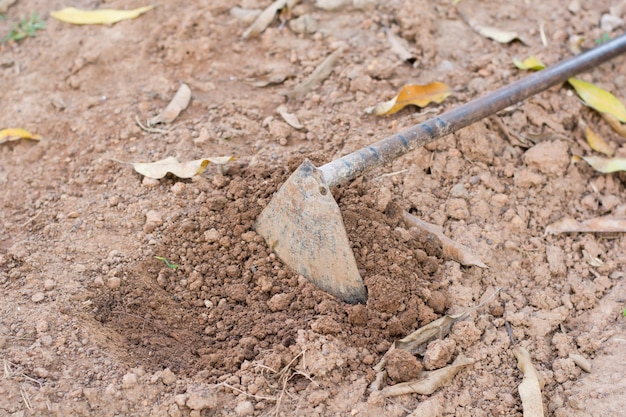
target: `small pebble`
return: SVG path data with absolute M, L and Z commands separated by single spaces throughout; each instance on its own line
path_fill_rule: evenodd
M 176 377 L 174 373 L 168 368 L 166 368 L 162 373 L 161 379 L 164 385 L 170 385 L 176 381 Z
M 31 298 L 32 301 L 36 303 L 43 301 L 45 298 L 45 296 L 43 292 L 38 292 L 34 294 L 33 294 Z
M 120 278 L 118 277 L 112 277 L 107 280 L 107 287 L 113 290 L 116 289 L 120 288 L 121 282 Z
M 254 414 L 254 407 L 251 401 L 244 401 L 244 402 L 240 402 L 235 408 L 235 413 L 239 416 L 250 416 Z
M 36 374 L 34 375 L 40 378 L 45 378 L 49 376 L 49 371 L 44 368 L 40 367 L 38 367 L 33 369 L 33 373 Z
M 50 279 L 46 279 L 44 282 L 44 289 L 47 291 L 49 291 L 55 288 L 56 284 L 54 280 Z
M 122 381 L 122 385 L 124 389 L 129 389 L 133 387 L 137 384 L 138 379 L 136 374 L 132 373 L 128 373 L 123 376 Z
M 204 233 L 204 237 L 206 242 L 211 243 L 217 242 L 220 236 L 218 231 L 214 228 L 213 228 L 209 230 L 208 230 Z
M 592 369 L 592 366 L 590 362 L 584 357 L 582 355 L 569 353 L 569 358 L 580 368 L 585 372 L 590 373 Z

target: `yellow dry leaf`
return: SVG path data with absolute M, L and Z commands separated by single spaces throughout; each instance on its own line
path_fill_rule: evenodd
M 515 58 L 513 60 L 514 65 L 519 69 L 524 70 L 540 70 L 545 68 L 545 64 L 542 63 L 539 59 L 534 56 L 531 56 L 521 61 Z
M 622 125 L 618 119 L 614 116 L 608 113 L 600 113 L 601 117 L 613 128 L 613 130 L 623 137 L 626 137 L 626 126 Z
M 133 19 L 150 10 L 157 6 L 151 5 L 131 10 L 106 9 L 88 10 L 83 10 L 72 7 L 68 7 L 58 11 L 51 12 L 50 15 L 58 20 L 68 23 L 79 25 L 112 24 L 124 20 Z
M 160 179 L 171 173 L 180 178 L 190 178 L 203 172 L 210 163 L 221 165 L 225 164 L 235 158 L 232 156 L 226 156 L 222 157 L 209 157 L 190 161 L 180 162 L 174 157 L 168 157 L 162 160 L 150 163 L 131 163 L 135 170 L 142 175 L 151 178 Z
M 548 234 L 571 233 L 581 233 L 585 232 L 590 233 L 621 233 L 626 232 L 626 219 L 617 219 L 609 217 L 598 217 L 579 222 L 574 219 L 569 217 L 565 217 L 547 226 L 545 233 Z
M 613 148 L 609 143 L 604 140 L 604 138 L 592 130 L 589 126 L 585 124 L 585 134 L 586 140 L 589 145 L 592 149 L 596 151 L 604 154 L 608 156 L 613 156 L 615 152 Z
M 537 372 L 533 365 L 529 352 L 521 346 L 517 346 L 512 350 L 518 362 L 518 367 L 523 374 L 523 378 L 522 382 L 518 387 L 523 409 L 523 417 L 544 417 L 541 389 L 541 383 Z
M 170 102 L 163 111 L 156 116 L 148 120 L 147 124 L 149 127 L 161 123 L 168 124 L 174 121 L 183 110 L 186 109 L 189 104 L 191 97 L 191 90 L 186 84 L 182 83 L 177 92 Z
M 591 83 L 572 77 L 567 80 L 574 88 L 583 101 L 590 107 L 601 113 L 608 113 L 616 117 L 621 122 L 626 122 L 626 108 L 622 102 L 609 92 Z
M 509 43 L 516 39 L 521 41 L 518 34 L 515 32 L 502 30 L 497 28 L 475 24 L 471 26 L 477 33 L 484 37 L 489 38 L 499 43 L 503 43 L 504 44 Z
M 443 101 L 451 94 L 451 90 L 449 86 L 441 82 L 435 82 L 425 85 L 410 84 L 403 87 L 398 95 L 392 99 L 388 101 L 380 103 L 372 107 L 366 109 L 366 113 L 371 113 L 375 115 L 390 115 L 402 109 L 408 105 L 415 105 L 419 107 L 424 107 L 432 102 L 439 103 Z
M 571 159 L 575 161 L 583 159 L 587 163 L 597 171 L 603 173 L 611 173 L 619 171 L 626 171 L 626 158 L 618 157 L 609 158 L 594 156 L 580 157 L 582 156 L 575 156 Z
M 21 139 L 40 140 L 41 136 L 36 134 L 32 134 L 32 133 L 24 129 L 18 128 L 9 128 L 0 130 L 0 144 Z

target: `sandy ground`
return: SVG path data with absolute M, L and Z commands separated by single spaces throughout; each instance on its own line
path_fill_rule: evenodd
M 516 388 L 521 381 L 506 324 L 518 344 L 527 348 L 544 382 L 543 401 L 548 416 L 618 416 L 625 408 L 626 343 L 624 274 L 626 239 L 623 235 L 577 234 L 545 235 L 546 226 L 566 215 L 582 220 L 602 215 L 626 216 L 623 176 L 601 174 L 570 160 L 572 154 L 591 154 L 578 120 L 582 117 L 626 155 L 622 141 L 565 86 L 553 88 L 332 190 L 341 210 L 357 264 L 369 293 L 367 305 L 348 305 L 328 295 L 283 265 L 253 228 L 254 221 L 280 185 L 306 157 L 320 165 L 523 76 L 511 59 L 536 55 L 549 65 L 572 55 L 568 45 L 580 35 L 588 48 L 601 36 L 600 17 L 624 3 L 599 1 L 559 2 L 552 0 L 517 2 L 394 0 L 355 0 L 329 11 L 305 0 L 291 10 L 290 21 L 307 22 L 308 32 L 276 19 L 259 38 L 241 38 L 249 24 L 230 14 L 233 6 L 261 10 L 271 3 L 265 0 L 165 2 L 139 18 L 109 26 L 72 26 L 49 18 L 49 12 L 68 5 L 60 1 L 19 0 L 0 23 L 0 34 L 7 34 L 12 23 L 36 10 L 48 24 L 35 38 L 0 45 L 0 128 L 21 127 L 43 135 L 42 141 L 21 141 L 0 145 L 0 353 L 4 368 L 0 381 L 0 416 L 208 416 L 212 415 L 397 416 L 467 416 L 522 416 L 522 405 Z M 387 399 L 369 391 L 377 364 L 393 342 L 445 314 L 456 314 L 474 306 L 498 288 L 502 289 L 492 301 L 452 327 L 450 335 L 430 347 L 427 355 L 400 361 L 383 383 L 391 386 L 423 367 L 441 367 L 461 354 L 476 361 L 431 395 L 410 394 Z M 221 172 L 214 167 L 191 179 L 147 180 L 121 161 L 149 162 L 172 156 L 185 160 L 224 155 L 238 156 Z M 455 91 L 443 104 L 408 108 L 387 118 L 365 114 L 364 109 L 394 96 L 402 84 L 435 82 L 447 82 Z M 471 248 L 490 268 L 466 267 L 444 257 L 440 242 L 428 234 L 411 234 L 386 210 L 390 202 L 426 221 L 442 226 L 447 236 Z M 192 103 L 164 134 L 143 131 L 135 122 L 157 115 L 183 82 L 191 86 Z M 581 76 L 626 98 L 626 58 L 618 58 Z M 304 80 L 328 55 L 344 48 L 330 76 L 302 98 L 286 98 L 284 93 Z M 525 43 L 500 44 L 477 34 L 467 21 L 517 32 Z M 404 63 L 390 49 L 385 29 L 407 40 L 416 60 Z M 76 1 L 75 7 L 139 7 L 137 1 Z M 294 130 L 276 111 L 282 103 L 304 126 Z M 578 354 L 592 363 L 592 373 L 584 373 L 569 355 Z M 253 83 L 276 76 L 283 82 L 261 88 Z M 180 266 L 171 270 L 156 255 Z

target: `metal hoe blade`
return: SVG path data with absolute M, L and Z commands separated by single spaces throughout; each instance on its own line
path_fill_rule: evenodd
M 271 249 L 289 266 L 327 292 L 349 303 L 366 303 L 367 293 L 356 265 L 340 211 L 322 174 L 310 161 L 306 160 L 289 178 L 281 187 L 258 218 L 255 226 L 256 232 L 263 236 Z

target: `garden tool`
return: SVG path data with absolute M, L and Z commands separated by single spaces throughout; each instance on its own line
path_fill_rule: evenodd
M 621 54 L 626 51 L 626 34 L 581 54 L 539 71 L 479 98 L 462 105 L 319 167 L 315 167 L 309 160 L 305 160 L 278 190 L 256 220 L 255 229 L 284 263 L 325 291 L 350 304 L 365 303 L 367 299 L 367 292 L 357 266 L 338 205 L 331 194 L 331 188 L 348 182 L 363 174 L 366 170 L 389 162 L 400 156 L 517 103 Z

